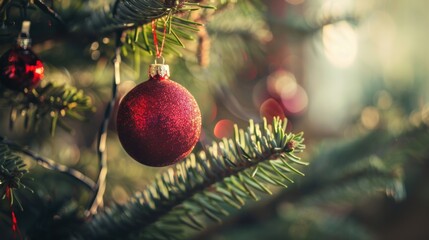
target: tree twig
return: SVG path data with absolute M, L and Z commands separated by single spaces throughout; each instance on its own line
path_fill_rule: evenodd
M 108 170 L 107 165 L 106 145 L 107 135 L 107 130 L 109 122 L 111 117 L 112 111 L 116 101 L 117 93 L 117 87 L 120 82 L 120 71 L 121 57 L 120 53 L 123 40 L 122 31 L 118 31 L 116 38 L 116 44 L 115 55 L 113 60 L 114 66 L 114 74 L 112 84 L 112 97 L 105 110 L 104 118 L 101 124 L 98 136 L 97 151 L 99 162 L 99 173 L 96 185 L 96 190 L 92 199 L 89 206 L 87 213 L 88 216 L 96 213 L 98 208 L 103 205 L 103 198 L 106 186 L 106 178 Z
M 39 9 L 51 17 L 56 20 L 64 26 L 65 26 L 65 22 L 62 20 L 61 16 L 57 13 L 50 7 L 46 5 L 47 4 L 43 2 L 45 1 L 39 0 L 35 0 L 34 3 Z
M 38 164 L 47 169 L 56 171 L 60 172 L 77 180 L 85 186 L 88 190 L 94 191 L 96 186 L 95 182 L 91 179 L 81 172 L 77 170 L 56 162 L 53 160 L 40 156 L 36 153 L 27 148 L 23 147 L 16 143 L 12 141 L 8 140 L 1 136 L 0 137 L 0 142 L 1 142 L 7 145 L 12 149 L 20 152 L 28 156 L 32 159 L 36 161 Z

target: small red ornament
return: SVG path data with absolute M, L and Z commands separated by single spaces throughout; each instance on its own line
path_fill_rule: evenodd
M 18 91 L 22 91 L 27 88 L 27 89 L 31 89 L 37 86 L 43 77 L 44 69 L 43 64 L 33 52 L 29 49 L 26 49 L 18 46 L 11 49 L 4 54 L 0 59 L 0 83 L 5 86 L 11 89 Z
M 0 57 L 0 84 L 10 89 L 18 91 L 23 91 L 26 89 L 30 90 L 38 85 L 43 77 L 44 73 L 44 69 L 42 61 L 36 56 L 30 48 L 31 40 L 28 33 L 30 24 L 28 21 L 23 21 L 23 29 L 20 36 L 18 38 L 16 46 L 15 46 Z
M 199 139 L 201 128 L 201 114 L 197 103 L 188 90 L 179 84 L 169 79 L 169 70 L 168 65 L 162 64 L 152 64 L 149 69 L 149 80 L 138 85 L 127 94 L 121 102 L 118 110 L 117 121 L 117 130 L 120 141 L 123 147 L 129 155 L 139 162 L 145 165 L 157 167 L 170 165 L 178 162 L 190 153 Z

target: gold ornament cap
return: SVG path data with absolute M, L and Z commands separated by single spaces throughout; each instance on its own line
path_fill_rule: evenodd
M 18 37 L 17 40 L 17 45 L 22 48 L 26 49 L 30 47 L 31 46 L 31 42 L 30 33 L 29 35 L 31 23 L 30 21 L 23 21 L 22 23 L 22 27 L 21 32 Z

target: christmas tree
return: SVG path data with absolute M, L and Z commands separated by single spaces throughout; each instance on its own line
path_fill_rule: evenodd
M 0 0 L 1 25 L 0 32 L 0 239 L 428 239 L 429 233 L 426 227 L 429 195 L 425 183 L 428 175 L 429 107 L 426 39 L 427 3 L 423 0 L 412 1 L 270 0 L 229 1 L 225 0 L 113 0 L 109 1 L 61 0 Z

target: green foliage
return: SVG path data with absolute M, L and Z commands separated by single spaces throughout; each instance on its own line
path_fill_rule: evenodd
M 218 239 L 233 240 L 264 239 L 282 239 L 305 240 L 336 239 L 365 240 L 373 239 L 373 236 L 362 226 L 355 221 L 348 219 L 344 219 L 329 212 L 323 209 L 308 206 L 302 207 L 297 207 L 290 204 L 285 204 L 279 207 L 280 211 L 279 216 L 259 222 L 256 227 L 247 225 L 242 226 L 238 226 L 230 230 L 229 234 L 220 236 L 216 234 L 207 238 L 199 238 L 210 240 Z
M 156 55 L 156 50 L 155 45 L 158 44 L 161 49 L 163 39 L 165 34 L 165 46 L 163 50 L 164 53 L 169 54 L 173 53 L 180 56 L 182 54 L 175 48 L 180 47 L 184 48 L 183 39 L 190 40 L 194 40 L 198 27 L 203 25 L 203 24 L 183 18 L 175 16 L 174 17 L 171 12 L 166 16 L 156 21 L 156 25 L 157 43 L 155 43 L 152 30 L 152 25 L 150 24 L 143 25 L 133 30 L 128 31 L 126 37 L 126 42 L 134 52 L 136 47 L 137 47 L 145 51 L 151 55 Z M 127 50 L 124 46 L 123 53 L 127 56 Z M 164 27 L 166 31 L 164 35 Z
M 168 0 L 164 1 L 154 0 L 132 1 L 121 1 L 117 0 L 114 4 L 112 4 L 107 7 L 93 11 L 85 18 L 81 22 L 75 23 L 71 30 L 75 31 L 93 32 L 95 28 L 98 33 L 112 32 L 117 30 L 132 29 L 150 22 L 155 19 L 159 19 L 165 16 L 169 16 L 186 11 L 190 11 L 197 10 L 201 8 L 213 8 L 212 6 L 197 4 L 199 3 L 190 3 L 184 0 L 176 1 Z
M 272 194 L 267 184 L 287 187 L 286 182 L 294 183 L 288 175 L 293 174 L 304 175 L 295 165 L 308 165 L 295 155 L 303 151 L 305 147 L 303 143 L 303 134 L 285 133 L 286 127 L 286 122 L 275 118 L 272 126 L 266 122 L 261 126 L 250 121 L 250 125 L 246 131 L 235 129 L 235 138 L 215 143 L 197 154 L 193 154 L 182 162 L 170 168 L 158 177 L 143 191 L 139 193 L 125 205 L 115 205 L 94 217 L 83 228 L 76 231 L 74 238 L 81 239 L 95 239 L 135 237 L 146 238 L 159 238 L 170 239 L 185 238 L 190 235 L 185 230 L 204 228 L 198 218 L 205 217 L 218 222 L 234 208 L 241 208 L 248 199 L 258 200 L 260 194 Z
M 396 207 L 406 205 L 408 192 L 417 191 L 411 188 L 423 180 L 415 175 L 426 173 L 421 169 L 427 169 L 427 158 L 429 151 L 425 144 L 429 141 L 429 129 L 427 125 L 411 128 L 398 135 L 393 135 L 387 130 L 377 130 L 362 136 L 350 139 L 321 144 L 316 151 L 312 152 L 310 159 L 311 164 L 306 170 L 307 177 L 298 179 L 297 184 L 292 185 L 288 190 L 268 200 L 266 204 L 262 204 L 243 211 L 234 216 L 229 227 L 211 229 L 209 233 L 201 232 L 198 239 L 259 239 L 264 237 L 270 239 L 371 239 L 377 236 L 372 227 L 368 228 L 368 223 L 355 215 L 370 211 L 375 208 L 393 209 L 386 206 Z
M 15 195 L 14 194 L 13 189 L 17 189 L 26 188 L 26 186 L 21 181 L 23 177 L 27 172 L 25 168 L 26 166 L 23 161 L 19 156 L 12 153 L 6 144 L 0 143 L 0 198 L 4 198 L 8 187 L 11 192 L 12 202 Z
M 74 87 L 66 85 L 56 85 L 52 83 L 49 83 L 44 86 L 40 86 L 26 93 L 14 91 L 0 87 L 0 106 L 11 107 L 10 116 L 10 128 L 13 128 L 15 122 L 19 116 L 24 117 L 24 129 L 37 129 L 40 123 L 47 118 L 51 119 L 50 129 L 52 136 L 54 133 L 57 125 L 67 130 L 71 130 L 65 123 L 63 119 L 67 117 L 79 120 L 85 120 L 84 113 L 93 110 L 91 99 L 80 90 L 78 90 Z
M 37 186 L 40 201 L 26 200 L 29 207 L 37 206 L 37 211 L 27 211 L 25 220 L 33 218 L 25 232 L 26 237 L 37 239 L 55 238 L 64 239 L 70 230 L 76 239 L 109 239 L 113 238 L 162 239 L 187 238 L 196 231 L 200 231 L 208 224 L 219 221 L 243 206 L 250 200 L 258 200 L 272 191 L 268 185 L 285 186 L 287 182 L 293 182 L 291 174 L 302 174 L 297 165 L 306 165 L 294 154 L 303 151 L 302 134 L 285 134 L 285 123 L 275 120 L 272 127 L 265 122 L 262 127 L 251 123 L 247 131 L 236 130 L 235 138 L 215 143 L 178 164 L 157 177 L 154 182 L 124 205 L 115 205 L 108 207 L 81 225 L 79 213 L 87 196 L 68 190 L 75 189 L 73 184 L 57 186 L 62 174 L 48 180 L 45 174 L 39 176 L 45 180 L 41 185 L 52 184 L 51 189 L 41 192 L 42 186 Z M 166 26 L 165 53 L 183 54 L 179 48 L 191 46 L 184 54 L 183 66 L 175 65 L 176 69 L 187 73 L 178 75 L 198 79 L 209 79 L 228 109 L 235 103 L 227 92 L 227 87 L 219 86 L 222 81 L 235 79 L 239 71 L 263 52 L 263 44 L 269 42 L 271 35 L 267 22 L 271 21 L 273 29 L 286 26 L 289 35 L 293 37 L 318 33 L 323 26 L 343 21 L 355 23 L 359 16 L 345 12 L 336 15 L 337 6 L 323 15 L 310 13 L 317 19 L 303 17 L 301 7 L 290 6 L 283 22 L 261 11 L 261 0 L 242 1 L 215 0 L 209 2 L 219 9 L 212 16 L 209 7 L 183 1 L 159 0 L 118 0 L 108 7 L 88 7 L 94 1 L 71 1 L 82 8 L 76 10 L 73 21 L 67 18 L 66 25 L 72 29 L 60 37 L 74 41 L 76 37 L 94 34 L 98 38 L 117 30 L 126 30 L 126 44 L 123 48 L 124 55 L 130 50 L 135 51 L 135 60 L 140 58 L 141 52 L 155 54 L 154 43 L 150 21 L 156 20 L 159 46 Z M 372 235 L 356 222 L 349 218 L 350 212 L 370 198 L 388 196 L 400 202 L 405 198 L 406 176 L 414 175 L 406 172 L 407 168 L 419 168 L 429 154 L 426 146 L 429 139 L 427 128 L 421 127 L 393 136 L 387 131 L 377 130 L 357 140 L 337 142 L 322 146 L 312 154 L 312 165 L 305 170 L 308 177 L 301 178 L 278 198 L 268 200 L 271 204 L 263 210 L 271 209 L 275 221 L 263 221 L 263 229 L 247 227 L 231 239 L 267 238 L 316 239 L 369 239 Z M 18 116 L 24 116 L 24 127 L 29 128 L 37 127 L 41 120 L 51 117 L 51 132 L 58 125 L 62 126 L 64 117 L 82 118 L 84 112 L 92 108 L 88 98 L 75 89 L 67 92 L 64 87 L 47 86 L 25 94 L 0 89 L 0 96 L 5 106 L 13 106 L 11 113 L 12 124 Z M 195 59 L 193 45 L 185 40 L 204 41 L 197 31 L 202 29 L 202 23 L 207 23 L 207 38 L 211 45 L 205 49 L 212 62 L 205 69 L 197 68 L 192 64 Z M 93 189 L 95 183 L 81 173 L 69 169 L 52 161 L 46 161 L 32 152 L 20 151 L 51 169 L 71 175 Z M 21 176 L 19 170 L 12 169 L 20 163 L 9 162 L 1 176 Z M 0 1 L 0 12 L 8 1 Z M 234 110 L 250 113 L 239 106 Z M 198 48 L 197 57 L 206 53 Z M 127 185 L 125 182 L 115 180 L 115 184 Z M 61 199 L 52 204 L 54 198 Z M 12 180 L 20 183 L 20 178 Z M 66 209 L 67 214 L 61 214 Z
M 308 207 L 309 206 L 299 207 L 286 206 L 283 210 L 288 212 L 272 223 L 278 230 L 268 229 L 274 236 L 270 239 L 279 238 L 281 233 L 286 234 L 281 237 L 288 236 L 286 239 L 302 240 L 317 239 L 338 239 L 361 240 L 368 240 L 373 239 L 373 236 L 361 225 L 357 222 L 350 219 L 345 219 L 335 215 L 325 209 Z M 285 231 L 285 226 L 287 226 L 287 230 Z
M 12 188 L 19 188 L 24 186 L 21 182 L 21 179 L 27 171 L 25 168 L 25 165 L 22 159 L 18 156 L 12 153 L 6 144 L 0 143 L 0 185 L 4 186 L 8 186 Z
M 153 26 L 149 20 L 144 21 L 142 25 L 135 27 L 131 30 L 126 31 L 126 42 L 128 44 L 123 47 L 122 52 L 126 57 L 128 54 L 128 48 L 134 51 L 138 48 L 151 55 L 157 55 L 157 50 L 156 45 L 158 45 L 158 49 L 163 53 L 183 57 L 182 52 L 178 50 L 178 47 L 185 48 L 185 41 L 192 41 L 196 39 L 197 33 L 205 23 L 201 16 L 203 9 L 205 14 L 209 14 L 204 11 L 208 9 L 213 10 L 217 8 L 215 6 L 207 5 L 203 5 L 199 3 L 184 2 L 172 8 L 166 8 L 162 17 L 152 19 L 156 24 Z M 157 36 L 156 43 L 154 40 L 154 35 L 153 28 L 155 26 L 155 33 Z M 190 13 L 197 10 L 202 10 L 197 14 Z M 136 64 L 139 65 L 138 61 Z
M 404 184 L 404 170 L 408 164 L 418 164 L 429 152 L 422 144 L 429 141 L 429 134 L 427 126 L 423 125 L 404 132 L 399 136 L 393 136 L 385 131 L 375 131 L 363 137 L 350 141 L 345 141 L 341 143 L 329 144 L 323 145 L 318 152 L 314 154 L 312 167 L 308 169 L 309 177 L 304 179 L 300 186 L 304 189 L 318 189 L 314 192 L 301 191 L 300 196 L 300 204 L 309 206 L 320 205 L 332 205 L 348 207 L 370 197 L 381 193 L 393 198 L 397 201 L 402 201 L 406 195 Z M 335 166 L 334 170 L 331 166 Z
M 229 84 L 233 81 L 237 79 L 237 73 L 252 64 L 258 65 L 262 65 L 267 61 L 264 57 L 265 47 L 272 37 L 272 34 L 266 21 L 265 17 L 256 1 L 239 1 L 235 3 L 231 3 L 231 1 L 217 1 L 217 3 L 212 3 L 217 7 L 217 11 L 203 10 L 197 12 L 205 25 L 197 34 L 197 39 L 193 42 L 188 42 L 184 41 L 186 48 L 182 52 L 184 56 L 173 63 L 177 66 L 174 69 L 175 76 L 188 76 L 188 88 L 196 88 L 196 85 L 202 83 L 216 96 L 232 104 L 226 104 L 229 110 L 237 113 L 244 118 L 250 119 L 256 117 L 252 113 L 252 109 L 244 109 L 241 105 L 236 103 L 240 102 L 231 92 Z M 192 93 L 198 93 L 198 90 Z

